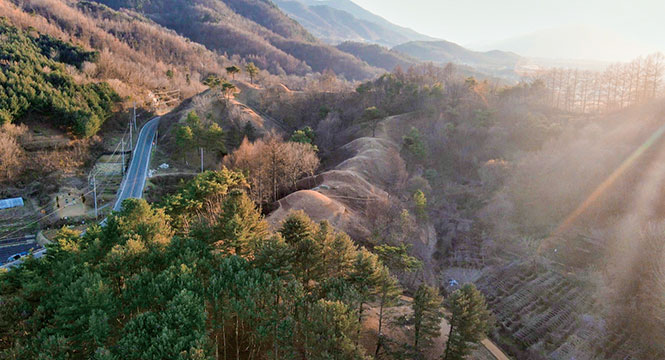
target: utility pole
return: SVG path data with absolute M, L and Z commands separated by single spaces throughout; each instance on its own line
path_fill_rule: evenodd
M 121 169 L 122 169 L 121 173 L 124 177 L 125 169 L 125 155 L 124 140 L 124 136 L 121 140 L 122 148 L 122 153 L 121 151 L 122 157 L 122 162 Z
M 133 102 L 133 122 L 135 130 L 138 131 L 136 121 L 136 102 Z
M 130 151 L 134 150 L 133 149 L 133 141 L 132 128 L 132 124 L 130 119 L 129 129 L 130 141 Z
M 96 190 L 96 179 L 94 175 L 93 178 L 93 185 L 94 195 L 95 213 L 95 217 L 97 220 L 98 216 L 97 197 Z
M 205 171 L 203 169 L 203 149 L 204 148 L 200 147 L 200 154 L 201 168 L 201 172 Z

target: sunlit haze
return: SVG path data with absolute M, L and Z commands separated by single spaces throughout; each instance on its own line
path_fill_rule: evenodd
M 0 0 L 0 359 L 112 359 L 253 360 L 286 359 L 551 360 L 665 360 L 665 0 Z
M 615 57 L 619 60 L 624 60 L 658 50 L 665 50 L 665 24 L 662 20 L 662 16 L 665 11 L 665 2 L 656 0 L 638 0 L 634 1 L 602 0 L 577 1 L 573 0 L 547 1 L 509 0 L 504 1 L 486 0 L 455 1 L 451 0 L 414 0 L 409 2 L 392 0 L 357 0 L 356 3 L 394 23 L 411 28 L 424 34 L 454 42 L 473 48 L 484 50 L 492 45 L 508 44 L 504 40 L 519 38 L 538 32 L 561 28 L 562 36 L 554 38 L 562 42 L 571 33 L 570 28 L 578 29 L 583 25 L 594 38 L 602 38 L 605 32 L 605 38 L 597 41 L 605 42 L 603 46 L 615 48 L 601 50 L 600 60 L 616 60 L 607 57 Z M 532 56 L 550 56 L 551 52 L 535 50 Z M 559 57 L 585 58 L 574 53 L 559 54 Z M 549 44 L 550 48 L 557 47 L 568 48 L 565 44 Z M 519 50 L 507 48 L 501 50 Z

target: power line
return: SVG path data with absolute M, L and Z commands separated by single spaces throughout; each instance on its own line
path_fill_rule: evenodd
M 103 162 L 107 164 L 111 162 L 110 160 L 114 157 L 122 145 L 124 148 L 124 138 L 126 134 L 127 136 L 128 129 L 127 131 L 126 129 L 121 138 L 121 141 L 117 144 L 115 149 L 114 150 L 110 156 L 109 154 L 109 159 L 105 162 Z M 95 176 L 95 175 L 99 174 L 99 172 L 96 174 L 91 174 L 91 175 Z M 129 131 L 131 131 L 131 124 L 130 127 Z M 90 178 L 90 175 L 89 174 L 88 179 Z M 93 172 L 95 169 L 96 168 L 93 168 Z
M 74 205 L 75 201 L 71 201 L 73 202 L 67 204 L 61 208 L 57 209 L 56 209 L 36 220 L 10 233 L 4 237 L 0 238 L 0 240 L 2 240 L 10 238 L 17 233 L 43 220 L 49 217 L 59 211 L 70 206 Z M 89 191 L 88 193 L 83 194 L 83 196 L 90 194 L 93 191 Z
M 94 176 L 93 177 L 93 188 L 95 213 L 95 220 L 99 219 L 98 218 L 97 198 L 97 193 L 96 180 Z
M 10 221 L 14 222 L 19 220 L 33 216 L 35 214 L 29 214 L 31 215 L 18 216 L 10 217 L 12 218 L 3 219 L 3 221 Z M 32 210 L 36 213 L 39 213 L 44 210 L 51 205 L 48 202 L 46 205 L 36 208 L 38 209 Z
M 4 237 L 0 238 L 0 240 L 4 240 L 9 238 L 13 236 L 15 234 L 33 225 L 34 224 L 39 222 L 49 217 L 59 211 L 68 207 L 73 206 L 76 202 L 75 200 L 70 203 L 66 204 L 61 208 L 56 209 L 36 220 L 16 230 L 9 234 Z M 87 192 L 81 195 L 81 196 L 85 196 L 91 194 L 95 190 L 91 190 Z M 108 181 L 102 189 L 102 192 L 111 182 L 112 181 Z
M 127 134 L 128 130 L 127 131 L 126 129 L 121 138 L 121 142 L 117 145 L 113 152 L 109 157 L 111 158 L 105 162 L 103 163 L 108 164 L 112 161 L 109 160 L 114 157 L 117 152 L 119 148 L 122 144 L 124 140 L 124 138 Z M 47 208 L 52 205 L 48 202 L 46 205 L 39 207 L 33 211 L 36 213 L 39 213 Z M 7 219 L 5 220 L 10 221 L 17 221 L 31 216 L 33 215 L 28 215 L 23 217 L 17 216 Z M 96 174 L 93 173 L 95 169 L 94 166 L 91 172 L 91 173 L 88 177 L 88 182 L 90 178 L 90 176 L 95 176 L 99 174 L 99 172 Z M 123 171 L 124 169 L 124 161 L 123 163 Z M 124 158 L 124 154 L 123 152 L 123 156 Z
M 18 232 L 34 224 L 39 222 L 60 210 L 56 209 L 48 214 L 22 227 L 11 233 L 5 237 L 0 239 L 1 240 L 7 239 Z M 46 248 L 33 253 L 40 256 L 46 252 Z M 95 195 L 96 197 L 96 179 L 93 173 L 93 183 Z M 120 145 L 122 145 L 123 149 L 123 156 L 124 154 L 124 137 L 126 133 L 122 136 Z M 110 179 L 105 185 L 102 189 L 102 191 L 114 180 Z M 90 194 L 93 191 L 89 191 L 81 195 L 82 199 L 86 195 Z M 18 262 L 14 262 L 2 266 L 3 269 L 7 266 L 13 266 L 10 264 L 15 264 Z M 122 180 L 120 186 L 122 189 L 122 184 L 126 180 L 123 173 Z M 77 201 L 73 200 L 71 204 L 66 204 L 64 208 L 72 205 Z M 118 149 L 117 145 L 111 156 L 113 157 Z M 106 221 L 106 217 L 100 224 L 103 225 Z M 124 171 L 124 155 L 123 158 L 123 162 L 122 166 Z M 122 192 L 119 188 L 120 193 L 115 196 L 120 196 Z M 86 230 L 85 229 L 81 235 L 85 234 Z M 130 135 L 131 133 L 131 122 L 130 124 Z M 153 134 L 153 142 L 155 137 L 155 134 Z M 95 210 L 97 216 L 97 207 Z M 18 260 L 19 264 L 22 260 Z M 131 140 L 131 134 L 130 136 L 130 142 Z M 95 200 L 95 206 L 97 205 Z M 111 162 L 109 160 L 107 163 Z
M 4 237 L 0 238 L 0 240 L 4 240 L 10 238 L 17 233 L 45 219 L 49 217 L 62 209 L 66 208 L 75 204 L 77 200 L 75 200 L 68 204 L 67 204 L 62 208 L 56 209 L 33 221 L 21 227 L 10 233 Z M 101 191 L 104 191 L 111 183 L 115 179 L 111 179 L 111 175 L 107 176 L 108 181 L 105 182 L 101 187 Z M 94 189 L 82 194 L 81 193 L 81 198 L 94 192 Z M 122 143 L 117 145 L 112 155 L 115 155 L 119 147 Z M 123 181 L 125 181 L 124 176 L 122 181 Z M 131 130 L 131 123 L 130 125 L 130 132 Z M 122 138 L 124 138 L 125 132 Z M 122 182 L 120 186 L 122 187 Z
M 5 236 L 0 239 L 1 240 L 10 238 L 14 235 L 23 230 L 51 216 L 57 212 L 68 207 L 72 206 L 76 203 L 76 199 L 70 203 L 66 204 L 62 208 L 58 208 L 31 222 L 17 229 Z M 106 187 L 110 184 L 113 179 L 109 179 L 111 180 L 105 182 L 104 186 L 102 187 L 102 191 L 106 189 Z M 84 197 L 94 192 L 94 189 L 80 195 Z M 118 149 L 120 145 L 119 143 L 111 156 L 114 156 Z M 123 139 L 127 132 L 127 130 L 123 135 Z M 47 207 L 49 205 L 45 205 L 42 209 Z M 93 178 L 97 175 L 93 174 Z M 106 177 L 110 178 L 110 175 Z M 110 161 L 105 162 L 109 163 Z

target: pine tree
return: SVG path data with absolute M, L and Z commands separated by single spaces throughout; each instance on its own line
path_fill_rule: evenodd
M 363 125 L 367 126 L 367 127 L 371 128 L 372 132 L 372 137 L 375 137 L 376 130 L 380 122 L 386 115 L 380 110 L 373 106 L 372 107 L 366 108 L 362 116 Z
M 115 299 L 112 295 L 110 287 L 104 282 L 99 274 L 86 272 L 72 283 L 58 296 L 52 299 L 55 305 L 54 322 L 60 325 L 56 334 L 67 337 L 73 347 L 85 349 L 89 351 L 105 343 L 110 333 L 109 314 L 114 316 L 116 309 Z
M 206 148 L 216 152 L 223 156 L 226 152 L 225 139 L 225 134 L 222 128 L 216 123 L 212 123 L 207 130 L 205 138 L 206 142 Z
M 125 325 L 122 337 L 118 342 L 118 349 L 120 357 L 124 359 L 158 359 L 167 358 L 172 359 L 181 358 L 183 352 L 191 352 L 205 344 L 206 337 L 205 328 L 206 321 L 204 305 L 200 298 L 190 291 L 183 290 L 166 304 L 164 311 L 147 311 L 136 316 Z
M 221 88 L 222 93 L 228 104 L 229 100 L 230 102 L 230 97 L 235 93 L 237 89 L 235 85 L 231 83 L 227 82 L 223 82 Z
M 304 332 L 310 335 L 304 339 L 304 354 L 307 359 L 341 359 L 360 360 L 365 359 L 363 349 L 355 345 L 352 339 L 353 334 L 357 332 L 360 326 L 350 315 L 351 313 L 346 305 L 339 301 L 333 301 L 321 299 L 312 304 L 310 311 L 307 313 L 300 313 L 301 317 L 299 320 L 302 324 Z
M 377 358 L 383 342 L 383 324 L 384 310 L 386 307 L 390 307 L 396 305 L 402 292 L 402 290 L 397 279 L 391 275 L 387 267 L 384 266 L 381 270 L 377 293 L 379 302 L 379 312 L 377 342 L 375 353 L 375 358 Z
M 323 264 L 327 277 L 338 278 L 347 278 L 352 271 L 358 249 L 352 239 L 346 233 L 333 233 L 330 229 L 329 225 L 327 223 L 320 225 L 321 229 L 321 233 L 326 233 L 323 242 Z
M 302 285 L 294 279 L 291 262 L 294 250 L 279 237 L 274 237 L 261 244 L 254 259 L 253 263 L 256 268 L 271 275 L 274 279 L 270 292 L 274 295 L 271 317 L 272 353 L 274 359 L 293 358 L 289 354 L 293 355 L 292 340 L 294 329 L 293 320 L 290 315 L 294 313 L 296 304 L 302 296 Z
M 416 128 L 412 127 L 410 131 L 402 138 L 403 143 L 403 147 L 407 150 L 410 156 L 414 159 L 422 163 L 426 160 L 427 156 L 427 151 L 425 143 L 422 138 L 420 131 Z
M 412 303 L 414 328 L 414 339 L 413 348 L 418 352 L 424 346 L 428 346 L 433 338 L 437 337 L 440 333 L 440 324 L 443 316 L 442 307 L 442 300 L 436 289 L 425 285 L 421 285 L 416 292 Z
M 129 240 L 134 234 L 149 247 L 153 246 L 162 248 L 170 242 L 173 232 L 169 224 L 169 218 L 162 209 L 153 208 L 144 199 L 135 199 L 131 198 L 123 201 L 121 205 L 121 209 L 116 215 L 114 220 L 118 223 L 120 232 Z
M 381 272 L 383 267 L 378 259 L 378 256 L 370 252 L 366 248 L 362 248 L 356 253 L 356 258 L 353 265 L 353 269 L 349 277 L 349 281 L 354 287 L 359 295 L 357 307 L 358 317 L 358 325 L 362 324 L 364 309 L 364 305 L 374 300 L 378 291 L 378 287 L 381 279 Z M 355 340 L 358 342 L 359 330 Z
M 268 226 L 250 198 L 242 191 L 237 189 L 231 191 L 222 203 L 222 212 L 217 222 L 212 231 L 213 237 L 217 244 L 228 253 L 232 253 L 239 256 L 247 256 L 252 258 L 255 252 L 259 247 L 261 242 L 268 238 Z
M 239 73 L 240 73 L 241 69 L 237 66 L 235 65 L 233 65 L 225 68 L 227 73 L 231 75 L 233 80 L 235 79 L 235 75 Z
M 293 255 L 293 249 L 280 238 L 278 237 L 272 237 L 259 244 L 253 262 L 256 267 L 268 273 L 277 278 L 288 280 L 292 278 L 292 267 L 291 263 Z
M 195 134 L 200 129 L 201 125 L 201 121 L 198 115 L 195 111 L 190 111 L 187 115 L 186 119 L 186 123 L 191 129 Z
M 163 206 L 164 210 L 171 220 L 171 224 L 175 229 L 181 233 L 188 232 L 191 224 L 204 220 L 211 224 L 218 217 L 222 202 L 229 192 L 235 189 L 244 189 L 248 186 L 242 173 L 240 173 L 223 168 L 218 171 L 207 171 L 198 175 L 184 186 L 177 193 L 167 196 L 163 201 Z
M 245 67 L 245 70 L 250 77 L 250 80 L 252 84 L 254 83 L 254 79 L 258 73 L 260 71 L 259 70 L 253 62 L 249 62 Z
M 414 193 L 413 198 L 415 209 L 417 219 L 423 221 L 427 219 L 427 200 L 424 193 L 420 190 L 418 190 Z
M 42 360 L 70 360 L 69 353 L 71 351 L 71 347 L 66 337 L 59 335 L 45 335 L 41 334 L 39 339 L 35 342 L 34 346 L 39 352 L 35 359 Z
M 283 222 L 279 231 L 286 243 L 292 247 L 293 251 L 292 263 L 294 268 L 294 273 L 307 289 L 310 287 L 310 281 L 315 280 L 319 280 L 322 273 L 321 263 L 322 255 L 322 244 L 316 241 L 315 236 L 319 229 L 317 225 L 302 211 L 298 211 L 290 214 Z
M 390 269 L 394 271 L 401 271 L 412 272 L 422 268 L 422 262 L 416 258 L 408 255 L 408 251 L 411 245 L 403 243 L 398 246 L 394 246 L 386 244 L 376 246 L 374 249 L 382 263 Z
M 229 286 L 228 282 L 233 279 L 221 271 L 217 271 L 210 277 L 208 285 L 205 289 L 205 293 L 209 308 L 211 312 L 210 316 L 213 336 L 214 338 L 215 359 L 220 360 L 220 346 L 223 353 L 223 359 L 227 359 L 227 345 L 226 324 L 232 317 L 233 313 L 227 292 Z M 220 331 L 221 333 L 221 341 L 220 338 Z
M 256 129 L 252 123 L 251 121 L 247 121 L 244 126 L 242 131 L 245 138 L 246 136 L 248 140 L 253 141 L 257 139 Z
M 215 89 L 216 87 L 220 86 L 222 81 L 221 80 L 217 75 L 213 74 L 210 74 L 204 79 L 203 84 L 207 86 L 211 89 Z
M 293 142 L 304 143 L 313 145 L 315 138 L 315 134 L 311 127 L 307 126 L 303 128 L 294 131 L 289 140 L 289 141 Z
M 194 141 L 193 137 L 194 137 L 191 127 L 186 125 L 184 126 L 179 126 L 176 131 L 175 138 L 176 145 L 182 153 L 183 158 L 183 162 L 185 161 L 185 157 L 187 150 L 191 149 Z
M 473 345 L 484 339 L 489 328 L 490 315 L 484 297 L 476 288 L 473 284 L 465 284 L 446 299 L 446 307 L 451 313 L 448 318 L 450 325 L 450 330 L 445 352 L 443 356 L 443 360 L 462 360 L 471 352 Z

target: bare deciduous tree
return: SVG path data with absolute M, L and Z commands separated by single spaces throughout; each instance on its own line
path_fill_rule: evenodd
M 22 158 L 24 154 L 24 151 L 19 142 L 19 139 L 26 134 L 28 128 L 24 125 L 14 125 L 9 123 L 5 123 L 0 128 L 0 181 L 13 180 L 22 170 Z
M 263 203 L 277 200 L 282 193 L 295 190 L 297 181 L 306 176 L 312 176 L 319 165 L 319 160 L 313 148 L 310 144 L 291 142 L 286 142 L 274 134 L 270 134 L 266 138 L 251 142 L 245 138 L 239 147 L 223 161 L 227 167 L 241 170 L 247 174 L 251 187 L 250 193 L 255 201 Z
M 655 53 L 645 58 L 641 57 L 634 60 L 629 63 L 619 63 L 610 65 L 603 72 L 583 71 L 557 68 L 546 70 L 535 77 L 547 87 L 547 100 L 549 105 L 565 111 L 587 113 L 621 109 L 632 105 L 645 103 L 657 98 L 661 89 L 665 59 L 662 53 Z

